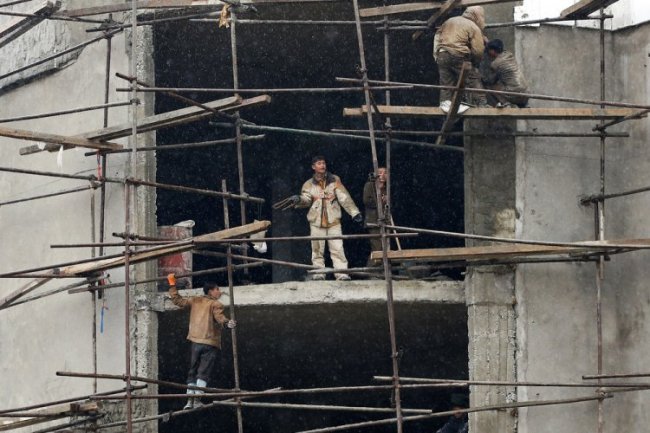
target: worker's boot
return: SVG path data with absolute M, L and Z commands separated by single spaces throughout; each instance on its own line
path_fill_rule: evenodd
M 194 406 L 194 402 L 195 398 L 189 397 L 186 404 L 183 408 L 183 410 L 188 410 L 193 408 Z M 196 391 L 192 389 L 187 389 L 186 393 L 189 395 L 193 395 Z M 190 383 L 187 385 L 192 386 L 196 386 L 196 383 Z
M 202 407 L 203 403 L 201 402 L 200 397 L 198 397 L 194 399 L 194 403 L 193 407 L 195 408 Z M 205 388 L 206 386 L 207 388 L 207 382 L 201 379 L 197 379 L 197 381 L 196 386 Z M 205 393 L 203 390 L 195 390 L 194 393 L 199 396 Z

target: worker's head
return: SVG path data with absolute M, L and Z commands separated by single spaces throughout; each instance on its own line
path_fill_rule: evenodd
M 312 158 L 312 166 L 311 166 L 315 174 L 324 174 L 327 170 L 327 166 L 326 162 L 325 157 L 321 155 L 317 155 Z
M 471 6 L 466 9 L 462 16 L 467 19 L 471 20 L 478 26 L 481 31 L 483 31 L 485 27 L 485 15 L 483 7 L 479 6 Z
M 487 52 L 490 58 L 495 59 L 499 54 L 503 53 L 504 49 L 504 45 L 502 40 L 498 39 L 494 39 L 489 41 L 486 47 Z
M 466 394 L 462 393 L 452 393 L 450 400 L 452 410 L 456 411 L 457 410 L 467 409 L 469 406 L 469 398 Z M 453 414 L 457 418 L 462 418 L 465 414 L 461 412 L 457 412 Z
M 376 178 L 379 183 L 385 183 L 387 180 L 387 171 L 385 167 L 378 167 Z
M 221 297 L 222 293 L 219 287 L 216 283 L 210 282 L 208 282 L 204 284 L 203 288 L 204 294 L 212 297 L 218 299 Z

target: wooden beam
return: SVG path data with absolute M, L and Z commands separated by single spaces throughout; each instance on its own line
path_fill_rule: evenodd
M 604 8 L 618 1 L 619 0 L 582 0 L 569 7 L 565 9 L 561 12 L 560 16 L 564 18 L 581 18 L 586 17 L 592 13 L 597 11 L 601 8 Z
M 461 103 L 462 97 L 462 90 L 465 84 L 466 73 L 472 68 L 471 62 L 463 62 L 463 63 L 456 87 L 453 92 L 450 109 L 449 110 L 441 128 L 441 135 L 438 136 L 436 143 L 437 145 L 441 145 L 445 143 L 445 135 L 454 123 L 454 121 Z
M 137 132 L 142 133 L 166 127 L 176 126 L 208 118 L 214 114 L 199 107 L 198 107 L 189 107 L 172 111 L 151 116 L 138 120 Z M 239 97 L 231 97 L 209 102 L 203 105 L 225 112 L 239 110 L 243 108 L 270 103 L 271 99 L 270 95 L 262 95 L 243 100 Z M 88 132 L 75 136 L 87 140 L 112 140 L 126 137 L 131 135 L 132 129 L 130 123 L 124 123 L 119 125 Z M 45 149 L 41 149 L 37 146 L 29 146 L 20 149 L 20 155 L 26 155 L 36 153 L 45 150 L 53 152 L 58 150 L 58 146 L 46 146 Z
M 0 300 L 0 309 L 4 308 L 16 300 L 25 295 L 31 292 L 51 280 L 50 278 L 42 278 L 31 281 L 15 291 Z
M 398 14 L 429 10 L 433 10 L 440 9 L 444 3 L 443 1 L 437 1 L 433 2 L 426 2 L 406 3 L 386 6 L 360 9 L 360 17 L 374 17 L 378 16 Z M 512 3 L 517 0 L 461 0 L 457 6 L 460 7 L 464 7 L 495 4 L 502 3 Z
M 73 415 L 92 414 L 96 413 L 100 408 L 99 402 L 87 402 L 79 403 L 68 403 L 44 408 L 23 413 L 26 417 L 37 416 L 25 419 L 14 419 L 13 422 L 3 419 L 0 425 L 0 431 L 10 430 L 25 427 L 31 425 L 47 422 L 69 416 Z
M 574 246 L 552 246 L 517 244 L 506 244 L 486 246 L 430 249 L 417 249 L 388 252 L 388 258 L 395 261 L 416 260 L 435 262 L 484 260 L 510 258 L 528 256 L 574 254 L 594 253 L 603 252 L 608 249 L 598 247 L 599 244 L 604 246 L 611 245 L 636 245 L 641 246 L 650 245 L 650 239 L 635 239 L 631 240 L 617 240 L 576 242 Z M 371 260 L 382 260 L 382 251 L 372 251 Z
M 26 12 L 30 14 L 40 15 L 41 16 L 18 17 L 12 19 L 4 25 L 0 26 L 0 47 L 2 47 L 20 36 L 41 22 L 49 15 L 56 11 L 60 8 L 61 4 L 60 0 L 46 0 L 39 6 Z
M 586 120 L 615 119 L 638 113 L 636 110 L 627 108 L 594 109 L 584 108 L 470 108 L 460 117 L 471 118 L 490 118 L 497 117 L 509 119 L 563 120 Z M 379 109 L 382 114 L 389 116 L 436 117 L 447 116 L 439 107 L 409 106 L 391 106 L 379 105 Z M 368 109 L 364 106 L 360 108 L 344 108 L 343 115 L 347 117 L 355 117 L 364 116 Z
M 264 220 L 199 236 L 193 238 L 191 243 L 148 251 L 133 253 L 130 257 L 130 263 L 134 264 L 158 258 L 191 250 L 207 242 L 231 238 L 236 238 L 245 236 L 262 231 L 267 230 L 271 223 Z M 109 259 L 100 259 L 96 261 L 69 266 L 58 269 L 58 275 L 68 276 L 83 275 L 91 273 L 119 267 L 124 265 L 124 257 Z
M 429 28 L 433 27 L 437 21 L 441 20 L 447 17 L 452 10 L 456 8 L 461 0 L 447 0 L 427 21 L 426 25 Z M 412 34 L 412 40 L 415 41 L 419 39 L 425 32 L 422 30 L 418 30 Z
M 37 132 L 11 128 L 0 127 L 0 136 L 9 137 L 21 140 L 37 141 L 54 144 L 55 151 L 59 149 L 60 145 L 64 145 L 68 148 L 79 147 L 102 150 L 119 150 L 124 147 L 120 144 L 108 142 L 101 142 L 79 137 Z

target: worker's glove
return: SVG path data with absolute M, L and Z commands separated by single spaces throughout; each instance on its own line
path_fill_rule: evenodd
M 225 327 L 229 329 L 232 329 L 236 327 L 236 321 L 231 319 L 226 322 Z
M 361 213 L 360 213 L 356 215 L 351 219 L 356 223 L 362 225 L 363 223 L 363 217 Z
M 286 210 L 294 208 L 300 203 L 300 196 L 298 195 L 293 195 L 289 197 L 278 202 L 272 205 L 273 209 Z
M 167 280 L 170 286 L 176 286 L 176 280 L 174 272 L 167 275 Z

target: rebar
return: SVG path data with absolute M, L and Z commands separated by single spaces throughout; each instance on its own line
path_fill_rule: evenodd
M 172 150 L 181 150 L 206 147 L 225 144 L 230 144 L 236 141 L 232 139 L 223 139 L 192 143 L 184 143 L 155 146 L 143 146 L 137 148 L 137 152 L 155 151 L 156 152 Z M 250 136 L 244 135 L 242 137 L 242 141 L 256 141 L 264 139 L 266 135 L 260 135 Z M 102 152 L 106 154 L 119 153 L 126 153 L 132 151 L 128 149 L 121 149 L 119 150 Z M 96 154 L 96 152 L 87 152 L 84 156 L 91 156 Z
M 262 125 L 241 124 L 243 129 L 248 129 L 264 131 L 306 135 L 311 136 L 333 138 L 343 138 L 353 140 L 370 141 L 369 137 L 360 136 L 348 134 L 344 134 L 322 131 L 309 130 Z M 411 141 L 412 140 L 393 139 L 392 142 L 398 144 L 412 145 L 434 149 L 447 150 L 458 152 L 465 152 L 464 147 L 445 145 L 437 145 L 434 143 Z M 376 141 L 385 141 L 385 138 L 375 138 Z M 218 124 L 215 126 L 224 126 Z
M 470 386 L 498 386 L 521 387 L 543 387 L 576 388 L 597 388 L 602 385 L 591 383 L 565 382 L 523 381 L 497 381 L 475 380 L 453 379 L 422 378 L 416 377 L 400 377 L 400 382 L 416 383 L 451 384 L 464 384 Z M 650 386 L 650 384 L 613 383 L 612 383 L 607 385 L 616 388 L 620 387 L 641 386 Z M 392 377 L 388 376 L 374 376 L 373 379 L 379 381 L 392 381 Z
M 80 187 L 69 189 L 59 191 L 51 193 L 38 195 L 21 199 L 18 199 L 4 202 L 0 202 L 0 206 L 3 206 L 31 201 L 43 198 L 46 198 L 63 195 L 84 191 L 96 188 L 96 186 L 88 185 L 89 186 Z
M 455 238 L 481 240 L 495 242 L 547 246 L 569 247 L 576 248 L 602 249 L 607 250 L 625 249 L 636 250 L 650 249 L 650 244 L 623 244 L 591 242 L 562 242 L 542 241 L 491 236 L 461 233 L 437 230 L 412 228 L 413 227 L 386 225 L 387 228 L 397 230 Z M 371 227 L 376 227 L 376 224 L 367 224 Z
M 548 95 L 518 92 L 503 91 L 464 87 L 465 92 L 476 92 L 489 94 L 509 96 L 523 96 L 531 99 L 546 100 L 560 102 L 567 102 L 590 105 L 600 105 L 627 108 L 650 109 L 648 105 L 626 103 L 620 102 L 563 97 Z M 369 80 L 369 84 L 384 85 L 398 85 L 411 86 L 416 89 L 443 89 L 454 90 L 455 86 L 438 85 L 430 84 L 419 84 L 415 83 L 391 81 L 373 80 Z M 355 78 L 347 78 L 337 77 L 335 81 L 343 82 L 358 83 L 362 81 Z
M 445 133 L 446 136 L 459 137 L 487 137 L 491 138 L 514 137 L 533 137 L 546 138 L 550 137 L 559 138 L 572 138 L 595 137 L 601 137 L 603 133 L 587 133 L 565 132 L 545 132 L 527 131 L 497 132 L 489 132 L 467 131 L 449 132 Z M 441 135 L 440 131 L 393 130 L 391 128 L 390 135 L 397 135 L 428 136 L 435 137 Z M 340 129 L 334 128 L 330 130 L 335 133 L 352 134 L 367 134 L 368 130 L 352 129 Z M 609 137 L 629 138 L 630 134 L 625 132 L 609 132 L 605 134 Z M 376 131 L 376 134 L 385 135 L 389 133 L 382 131 Z
M 32 115 L 27 115 L 16 117 L 8 118 L 4 118 L 0 119 L 0 123 L 5 123 L 19 121 L 30 120 L 51 117 L 83 112 L 104 109 L 112 108 L 130 105 L 132 103 L 130 102 L 123 102 L 107 103 L 103 104 L 58 111 L 54 112 L 44 113 Z
M 43 58 L 39 60 L 4 74 L 0 75 L 0 80 L 40 65 L 49 61 L 73 52 L 81 49 L 85 47 L 103 39 L 115 35 L 121 31 L 114 31 L 106 33 L 106 34 L 89 40 L 76 45 L 67 49 L 54 54 Z
M 364 87 L 336 87 L 326 88 L 322 87 L 310 88 L 274 88 L 244 89 L 216 88 L 166 87 L 149 87 L 147 88 L 137 88 L 137 92 L 176 92 L 181 93 L 185 92 L 192 93 L 250 93 L 254 94 L 261 93 L 267 94 L 278 93 L 346 93 L 363 91 Z M 385 90 L 389 89 L 394 90 L 412 89 L 412 86 L 376 86 L 369 88 L 373 90 Z M 117 88 L 116 92 L 124 92 L 131 91 L 131 88 Z
M 477 407 L 466 409 L 457 409 L 449 411 L 433 413 L 428 415 L 419 415 L 404 417 L 401 421 L 413 421 L 424 420 L 439 417 L 445 417 L 457 414 L 487 411 L 495 411 L 513 408 L 542 406 L 579 403 L 597 400 L 605 398 L 611 398 L 611 396 L 604 396 L 602 397 L 587 397 L 567 399 L 533 401 L 512 403 L 506 404 Z M 390 424 L 398 422 L 398 418 L 391 418 L 382 420 L 362 422 L 318 429 L 306 430 L 297 433 L 326 433 L 351 429 L 356 428 L 354 429 Z

